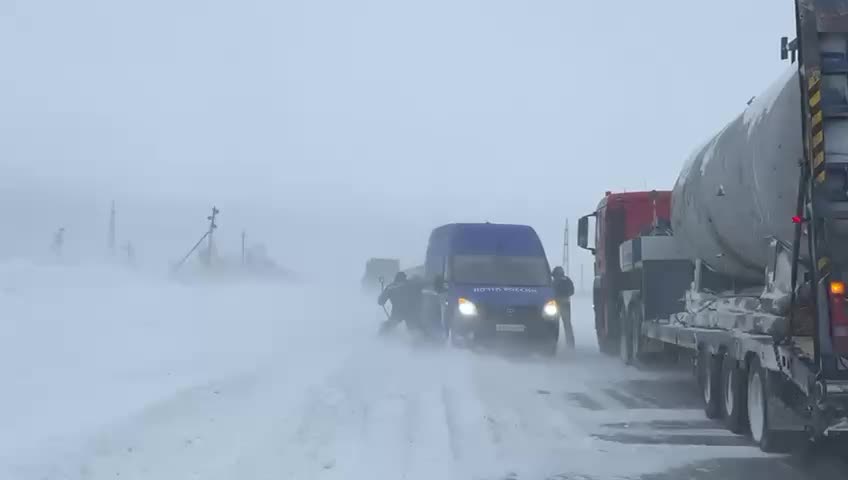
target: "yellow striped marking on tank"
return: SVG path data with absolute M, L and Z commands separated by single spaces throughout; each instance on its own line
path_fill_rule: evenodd
M 807 87 L 811 90 L 818 85 L 821 79 L 821 74 L 820 70 L 816 69 L 815 70 L 811 70 L 808 83 L 809 87 Z
M 823 119 L 823 115 L 821 110 L 820 110 L 813 114 L 811 124 L 812 126 L 816 126 L 822 123 Z
M 813 137 L 812 141 L 813 147 L 816 147 L 820 145 L 823 141 L 823 132 L 817 132 Z
M 810 127 L 811 143 L 810 148 L 813 161 L 813 175 L 817 183 L 824 183 L 826 176 L 826 170 L 824 169 L 823 120 L 823 114 L 820 103 L 822 98 L 821 89 L 821 73 L 820 69 L 816 69 L 809 72 L 808 79 L 809 102 L 811 119 Z M 820 264 L 819 268 L 823 268 Z
M 824 153 L 823 151 L 819 151 L 819 152 L 815 154 L 814 161 L 813 163 L 815 168 L 819 167 L 824 161 Z
M 821 99 L 821 92 L 822 91 L 818 90 L 810 97 L 810 106 L 813 107 L 817 106 L 820 103 Z

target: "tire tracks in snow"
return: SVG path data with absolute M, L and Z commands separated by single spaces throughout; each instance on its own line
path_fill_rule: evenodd
M 460 446 L 458 442 L 458 438 L 455 414 L 453 410 L 452 403 L 451 394 L 446 386 L 442 386 L 441 391 L 441 395 L 442 407 L 444 411 L 444 419 L 447 429 L 447 440 L 453 460 L 458 462 L 461 458 L 461 453 Z

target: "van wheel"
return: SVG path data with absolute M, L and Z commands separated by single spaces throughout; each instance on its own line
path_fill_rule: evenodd
M 541 355 L 548 358 L 553 358 L 557 356 L 558 346 L 557 342 L 543 344 L 540 350 Z
M 466 349 L 468 346 L 468 342 L 466 338 L 462 336 L 458 335 L 451 331 L 449 335 L 450 339 L 450 343 L 452 347 L 460 349 Z
M 722 389 L 722 412 L 726 427 L 732 432 L 738 434 L 744 433 L 747 428 L 747 380 L 744 370 L 739 368 L 736 361 L 729 355 L 725 355 L 722 366 L 722 377 L 721 381 Z
M 716 419 L 721 416 L 722 409 L 721 405 L 722 401 L 721 388 L 721 366 L 724 355 L 719 354 L 715 355 L 710 354 L 708 350 L 704 349 L 700 351 L 699 360 L 699 373 L 705 407 L 704 408 L 707 418 Z

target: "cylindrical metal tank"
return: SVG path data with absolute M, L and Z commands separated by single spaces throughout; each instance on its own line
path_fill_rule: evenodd
M 754 100 L 745 111 L 705 144 L 694 152 L 679 175 L 672 194 L 672 227 L 683 248 L 694 258 L 699 258 L 714 270 L 734 277 L 762 281 L 770 254 L 769 247 L 771 236 L 792 243 L 794 234 L 792 218 L 795 213 L 800 170 L 799 163 L 803 159 L 800 87 L 796 68 L 792 68 L 765 92 Z M 845 140 L 848 136 L 845 121 L 831 121 L 825 127 L 826 155 L 829 161 L 848 154 Z

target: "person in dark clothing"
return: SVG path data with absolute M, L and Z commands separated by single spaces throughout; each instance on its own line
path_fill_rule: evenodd
M 420 308 L 421 292 L 421 287 L 420 282 L 409 280 L 404 272 L 399 272 L 395 277 L 394 281 L 386 287 L 378 297 L 378 305 L 385 306 L 386 302 L 391 302 L 391 312 L 388 319 L 380 325 L 380 333 L 384 334 L 394 329 L 400 322 L 406 322 L 407 328 L 414 329 L 417 325 L 417 320 Z
M 570 312 L 570 298 L 574 293 L 574 285 L 570 278 L 566 276 L 562 267 L 558 266 L 552 270 L 553 286 L 558 303 L 560 307 L 560 314 L 567 344 L 570 348 L 574 348 L 575 342 Z

